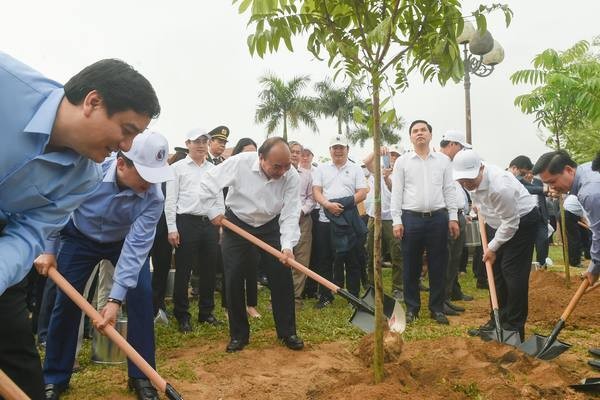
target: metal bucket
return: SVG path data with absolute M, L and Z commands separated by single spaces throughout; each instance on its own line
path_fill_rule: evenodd
M 478 222 L 476 221 L 466 222 L 465 243 L 465 247 L 477 247 L 481 246 L 481 238 L 479 230 Z
M 126 360 L 126 356 L 111 340 L 94 329 L 92 337 L 92 361 L 95 363 L 102 364 L 115 365 L 124 363 Z M 123 337 L 127 337 L 127 317 L 121 317 L 116 321 L 115 328 Z

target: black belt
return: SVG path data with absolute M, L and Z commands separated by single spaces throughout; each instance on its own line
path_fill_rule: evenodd
M 438 214 L 442 214 L 447 213 L 447 209 L 445 208 L 441 208 L 443 209 L 440 209 L 428 212 L 421 212 L 409 210 L 402 210 L 402 213 L 406 213 L 405 214 L 423 218 L 427 218 L 432 217 Z
M 203 222 L 207 222 L 211 220 L 210 219 L 208 216 L 204 215 L 183 214 L 182 214 L 177 214 L 178 217 L 182 218 L 182 217 L 187 219 L 198 220 Z

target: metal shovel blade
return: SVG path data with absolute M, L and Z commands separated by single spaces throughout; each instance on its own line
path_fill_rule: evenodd
M 367 333 L 373 332 L 375 328 L 375 322 L 374 313 L 371 313 L 375 306 L 375 291 L 373 287 L 369 287 L 369 288 L 362 297 L 361 302 L 368 306 L 368 309 L 359 307 L 356 307 L 354 313 L 349 321 Z M 394 332 L 401 333 L 406 329 L 406 319 L 404 309 L 401 304 L 392 297 L 384 294 L 383 303 L 383 311 L 388 323 L 389 329 Z
M 519 332 L 500 328 L 502 329 L 484 330 L 480 331 L 480 337 L 485 341 L 495 341 L 517 347 L 521 344 Z
M 550 360 L 555 358 L 570 348 L 572 346 L 557 339 L 548 345 L 548 341 L 550 337 L 536 334 L 524 342 L 519 347 L 520 350 L 530 355 L 543 360 Z M 547 349 L 543 349 L 546 345 Z
M 582 382 L 578 384 L 568 385 L 572 388 L 576 390 L 581 391 L 593 393 L 600 393 L 600 376 L 595 378 L 586 378 L 581 381 Z

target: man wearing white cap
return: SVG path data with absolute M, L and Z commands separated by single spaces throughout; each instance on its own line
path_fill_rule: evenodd
M 191 332 L 188 293 L 188 288 L 191 270 L 196 270 L 199 278 L 198 321 L 218 326 L 219 322 L 214 316 L 215 265 L 217 260 L 219 235 L 218 228 L 209 222 L 217 215 L 224 213 L 224 204 L 222 196 L 217 199 L 217 207 L 208 210 L 205 203 L 199 201 L 200 185 L 206 172 L 216 166 L 206 160 L 210 135 L 204 129 L 194 129 L 187 134 L 186 145 L 189 151 L 186 158 L 173 164 L 174 180 L 167 183 L 165 206 L 165 213 L 168 230 L 168 241 L 176 249 L 175 260 L 177 266 L 175 277 L 173 298 L 174 304 L 174 314 L 179 323 L 179 330 L 184 333 Z
M 152 294 L 148 255 L 153 243 L 156 226 L 163 210 L 164 198 L 159 183 L 173 179 L 173 173 L 167 164 L 168 142 L 161 134 L 147 131 L 135 137 L 131 150 L 106 159 L 102 166 L 104 178 L 94 193 L 75 210 L 68 224 L 60 233 L 60 250 L 56 256 L 58 240 L 47 247 L 45 253 L 34 263 L 39 272 L 45 274 L 49 265 L 58 266 L 58 271 L 81 293 L 95 265 L 105 258 L 116 266 L 113 283 L 108 302 L 101 312 L 103 320 L 93 322 L 101 332 L 108 324 L 114 325 L 117 314 L 123 302 L 127 299 L 128 315 L 128 341 L 148 363 L 155 367 L 154 349 Z M 43 366 L 46 399 L 58 399 L 61 393 L 67 389 L 71 377 L 77 341 L 77 333 L 81 312 L 73 302 L 62 292 L 58 292 L 48 329 L 45 361 Z M 139 399 L 158 399 L 156 391 L 146 377 L 135 365 L 128 361 L 129 377 L 129 387 L 136 391 Z
M 457 212 L 459 227 L 459 234 L 456 238 L 448 237 L 448 262 L 446 272 L 445 295 L 444 313 L 447 315 L 457 315 L 465 310 L 464 308 L 451 302 L 453 298 L 457 300 L 472 300 L 472 297 L 463 294 L 458 281 L 458 277 L 461 261 L 462 263 L 466 231 L 466 216 L 469 212 L 469 207 L 467 195 L 461 185 L 454 181 L 456 189 L 457 208 Z M 454 130 L 450 130 L 445 132 L 440 143 L 440 152 L 452 160 L 458 152 L 464 149 L 471 149 L 471 145 L 467 143 L 465 135 L 458 131 Z
M 487 235 L 489 241 L 488 250 L 484 252 L 483 260 L 492 262 L 502 328 L 519 332 L 522 340 L 528 312 L 528 283 L 536 229 L 541 216 L 537 206 L 537 201 L 511 173 L 495 166 L 483 164 L 481 159 L 473 150 L 464 150 L 456 154 L 453 163 L 453 177 L 466 189 L 470 192 L 473 203 L 478 209 L 479 215 L 485 218 Z M 490 320 L 478 329 L 468 332 L 473 335 L 478 335 L 481 330 L 495 330 L 494 319 L 490 313 Z
M 320 273 L 326 279 L 335 281 L 340 286 L 344 286 L 344 276 L 333 276 L 334 263 L 344 264 L 346 285 L 349 292 L 357 296 L 360 289 L 360 278 L 359 251 L 366 238 L 367 228 L 358 215 L 356 205 L 365 200 L 368 192 L 368 185 L 360 166 L 348 160 L 348 144 L 344 137 L 334 137 L 330 143 L 329 150 L 332 161 L 320 165 L 313 173 L 313 197 L 321 206 L 315 240 L 318 244 L 318 262 Z M 335 230 L 336 225 L 330 220 L 340 218 L 348 219 L 355 213 L 358 219 L 350 218 L 358 225 L 345 235 L 336 234 Z M 332 302 L 333 297 L 330 291 L 321 285 L 319 291 L 319 301 L 315 307 L 320 308 L 328 306 Z
M 402 255 L 401 252 L 400 242 L 393 237 L 392 218 L 390 208 L 392 183 L 391 176 L 395 162 L 404 152 L 397 146 L 387 148 L 382 146 L 380 153 L 383 160 L 382 164 L 381 179 L 381 209 L 382 231 L 382 246 L 389 250 L 392 267 L 392 296 L 402 302 L 403 299 Z M 368 254 L 367 267 L 368 279 L 370 284 L 374 285 L 373 274 L 374 222 L 374 162 L 373 162 L 376 153 L 372 152 L 362 161 L 371 174 L 368 178 L 369 188 L 370 189 L 367 197 L 367 215 L 369 216 L 368 225 L 367 250 Z

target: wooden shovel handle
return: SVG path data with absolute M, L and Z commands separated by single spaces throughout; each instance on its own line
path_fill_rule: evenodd
M 584 279 L 577 290 L 575 294 L 570 301 L 567 307 L 561 316 L 562 321 L 566 321 L 578 303 L 585 292 L 589 285 L 589 279 Z
M 284 257 L 283 253 L 236 225 L 224 218 L 220 221 L 223 226 L 237 234 L 275 257 L 279 259 Z M 288 259 L 287 264 L 291 267 L 303 273 L 317 282 L 331 290 L 337 292 L 340 288 L 340 287 L 327 280 L 295 260 Z
M 8 400 L 30 400 L 30 398 L 0 369 L 0 396 Z
M 155 386 L 160 392 L 164 393 L 167 388 L 167 383 L 116 330 L 115 328 L 109 325 L 101 332 L 105 335 L 123 351 L 126 355 L 144 374 Z M 49 268 L 48 275 L 65 294 L 93 321 L 101 321 L 103 318 L 97 310 L 89 304 L 85 298 L 54 268 Z
M 493 267 L 490 261 L 488 259 L 485 263 L 488 283 L 490 294 L 491 301 L 492 305 L 492 309 L 499 309 L 497 295 L 494 278 L 493 271 Z M 488 250 L 488 245 L 487 234 L 485 228 L 485 221 L 480 212 L 478 215 L 478 221 L 481 238 L 482 246 L 484 252 Z

